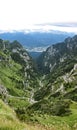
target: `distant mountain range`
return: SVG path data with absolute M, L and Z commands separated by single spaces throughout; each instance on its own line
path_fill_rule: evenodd
M 17 31 L 9 32 L 0 33 L 0 38 L 5 39 L 3 40 L 8 40 L 12 41 L 16 40 L 20 42 L 21 44 L 27 48 L 32 47 L 39 47 L 50 46 L 52 44 L 63 41 L 66 37 L 74 35 L 75 34 L 71 33 L 56 31 L 52 30 L 53 31 L 45 32 L 31 32 L 27 33 L 26 31 L 22 31 L 18 32 Z
M 33 58 L 38 57 L 41 53 L 41 52 L 45 51 L 48 47 L 49 46 L 58 42 L 62 42 L 65 38 L 69 36 L 73 36 L 74 34 L 75 33 L 70 33 L 58 31 L 56 30 L 57 31 L 51 30 L 46 32 L 45 30 L 45 32 L 39 31 L 35 32 L 37 31 L 29 31 L 29 33 L 26 29 L 26 31 L 19 31 L 5 32 L 1 32 L 0 30 L 0 38 L 4 40 L 9 40 L 11 42 L 15 40 L 16 40 L 22 44 L 30 54 Z

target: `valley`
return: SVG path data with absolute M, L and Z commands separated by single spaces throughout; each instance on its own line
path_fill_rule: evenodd
M 45 50 L 47 51 L 42 52 L 39 57 L 35 60 L 33 60 L 33 59 L 30 55 L 24 48 L 17 40 L 11 42 L 9 41 L 0 39 L 0 129 L 3 130 L 57 130 L 76 130 L 77 128 L 77 35 L 74 35 L 76 36 L 66 38 L 63 42 L 60 42 L 52 45 Z M 6 123 L 3 125 L 4 121 Z

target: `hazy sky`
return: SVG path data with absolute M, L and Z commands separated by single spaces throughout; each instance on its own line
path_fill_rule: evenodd
M 0 30 L 18 30 L 23 29 L 21 30 L 30 29 L 34 29 L 32 28 L 39 29 L 45 28 L 47 29 L 55 27 L 50 25 L 44 26 L 38 26 L 38 24 L 44 24 L 65 23 L 70 23 L 68 22 L 75 23 L 73 22 L 77 23 L 77 0 L 0 0 Z M 71 27 L 76 30 L 75 31 L 77 30 L 77 26 L 75 27 Z M 63 27 L 59 26 L 60 29 Z

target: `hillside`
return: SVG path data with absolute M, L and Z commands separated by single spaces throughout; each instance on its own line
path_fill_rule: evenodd
M 9 102 L 10 105 L 12 105 L 16 104 L 15 101 L 13 103 L 14 97 L 14 96 L 17 97 L 16 102 L 20 102 L 19 98 L 20 99 L 23 99 L 20 101 L 24 104 L 26 102 L 28 104 L 30 96 L 31 96 L 31 91 L 32 91 L 37 88 L 39 87 L 38 78 L 36 71 L 35 63 L 32 60 L 32 59 L 26 51 L 19 42 L 15 41 L 11 43 L 8 42 L 10 41 L 3 41 L 1 38 L 0 43 L 0 94 L 3 100 L 8 100 L 5 102 Z
M 74 38 L 68 38 L 62 43 L 58 43 L 54 45 L 53 45 L 46 50 L 46 52 L 42 53 L 42 54 L 37 61 L 38 61 L 39 71 L 41 71 L 44 76 L 43 83 L 45 84 L 40 89 L 35 92 L 34 97 L 36 101 L 38 101 L 37 103 L 32 106 L 32 108 L 28 108 L 35 111 L 36 111 L 37 114 L 39 109 L 41 114 L 42 113 L 43 114 L 44 113 L 50 115 L 60 116 L 65 117 L 65 115 L 69 115 L 67 117 L 69 121 L 70 122 L 70 115 L 71 117 L 73 113 L 74 114 L 70 108 L 71 108 L 72 104 L 72 102 L 75 103 L 77 102 L 77 36 L 72 37 Z M 71 122 L 73 123 L 73 119 Z M 50 119 L 52 119 L 51 116 Z M 71 123 L 69 123 L 70 126 Z M 74 107 L 73 109 L 75 109 Z M 62 117 L 61 119 L 63 119 Z M 76 118 L 75 120 L 77 120 Z M 59 127 L 58 129 L 60 129 Z M 75 115 L 74 116 L 75 118 Z M 77 119 L 77 116 L 76 117 Z
M 1 130 L 5 129 L 6 130 L 7 129 L 12 130 L 10 129 L 21 130 L 23 128 L 27 130 L 44 130 L 66 130 L 64 129 L 71 130 L 76 130 L 77 128 L 77 50 L 77 36 L 72 37 L 74 38 L 68 38 L 64 40 L 64 42 L 53 45 L 46 50 L 37 60 L 37 66 L 36 64 L 33 60 L 28 53 L 18 41 L 14 41 L 11 43 L 7 41 L 0 39 L 0 96 L 1 100 L 0 101 L 0 105 L 3 107 L 0 107 L 3 114 L 4 115 L 0 116 L 1 120 L 2 120 L 0 125 L 1 129 Z M 13 119 L 12 117 L 14 111 L 14 119 L 15 123 L 13 126 Z M 2 125 L 5 119 L 6 121 L 5 125 L 2 126 L 1 123 Z M 10 125 L 8 127 L 8 125 L 10 121 Z M 21 124 L 21 122 L 25 122 Z M 3 99 L 4 103 L 2 101 Z M 5 105 L 5 110 L 4 108 Z M 8 107 L 10 106 L 11 108 Z
M 77 55 L 77 36 L 72 37 L 74 38 L 69 37 L 64 40 L 64 42 L 61 42 L 51 46 L 48 48 L 47 49 L 45 52 L 43 52 L 37 60 L 37 62 L 39 69 L 40 70 L 46 73 L 52 72 L 56 68 L 60 66 L 62 66 L 62 68 L 63 68 L 62 64 L 63 65 L 67 66 L 68 63 L 68 65 L 71 64 L 71 68 L 68 69 L 67 67 L 67 71 L 73 67 L 74 63 L 76 63 L 77 59 L 76 61 L 77 57 L 76 59 Z
M 64 91 L 63 85 L 66 86 L 66 91 L 68 90 L 67 87 L 69 88 L 69 87 L 74 89 L 76 85 L 76 73 L 77 69 L 76 71 L 77 59 L 77 36 L 72 37 L 74 38 L 70 38 L 64 39 L 66 40 L 62 43 L 58 43 L 54 45 L 53 45 L 46 50 L 46 52 L 42 53 L 42 54 L 37 61 L 38 62 L 39 70 L 48 75 L 46 77 L 45 79 L 47 82 L 45 86 L 43 87 L 45 88 L 40 88 L 45 91 L 43 95 L 42 96 L 46 95 L 46 93 L 53 92 L 53 94 L 55 93 L 56 89 L 58 89 L 57 91 L 62 89 L 62 90 L 64 93 L 63 89 Z M 42 93 L 41 89 L 40 91 Z M 64 94 L 63 92 L 62 96 Z M 55 88 L 54 86 L 55 84 Z M 45 87 L 46 86 L 48 87 Z
M 42 125 L 37 124 L 35 125 L 31 123 L 30 124 L 26 123 L 20 122 L 17 117 L 15 112 L 13 111 L 15 110 L 13 110 L 0 99 L 0 130 L 36 130 L 40 128 L 40 130 L 47 130 L 45 126 L 44 128 Z
M 25 128 L 25 125 L 22 123 L 20 123 L 16 116 L 15 112 L 8 106 L 6 104 L 5 105 L 1 99 L 0 100 L 0 130 L 21 130 Z

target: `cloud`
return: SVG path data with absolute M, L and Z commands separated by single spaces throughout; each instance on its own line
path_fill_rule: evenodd
M 26 33 L 35 32 L 42 32 L 40 33 L 44 32 L 48 32 L 57 33 L 58 32 L 59 34 L 59 31 L 64 32 L 69 32 L 76 33 L 77 35 L 77 23 L 43 23 L 45 24 L 41 23 L 43 24 L 37 24 L 25 26 L 27 27 L 23 29 L 18 29 L 12 30 L 14 29 L 8 30 L 10 29 L 5 30 L 1 30 L 0 33 L 8 32 L 12 33 L 18 31 Z
M 31 27 L 33 30 L 33 27 L 35 24 L 42 24 L 42 29 L 44 25 L 44 29 L 50 28 L 49 27 L 49 26 L 60 27 L 66 27 L 71 26 L 69 27 L 73 27 L 77 24 L 67 24 L 67 23 L 72 22 L 72 23 L 77 22 L 77 13 L 76 15 L 77 9 L 77 0 L 0 0 L 0 30 L 10 30 L 8 31 L 15 30 L 26 30 Z M 45 23 L 49 23 L 52 25 L 45 25 Z M 37 28 L 39 27 L 39 31 L 40 30 L 40 26 L 39 25 Z M 34 28 L 35 29 L 36 27 L 37 25 Z M 64 21 L 64 25 L 63 23 Z M 66 26 L 65 24 L 66 23 Z

